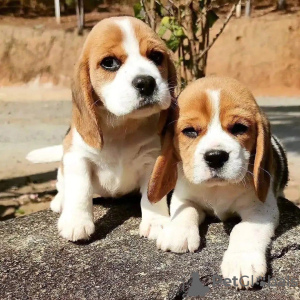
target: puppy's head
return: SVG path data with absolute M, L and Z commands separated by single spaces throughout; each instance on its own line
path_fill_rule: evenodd
M 116 17 L 103 20 L 94 27 L 87 38 L 80 58 L 75 69 L 75 77 L 73 85 L 73 100 L 82 120 L 77 122 L 76 128 L 84 139 L 87 134 L 86 124 L 93 124 L 94 128 L 89 127 L 89 133 L 100 131 L 98 111 L 103 109 L 117 117 L 136 119 L 146 117 L 163 110 L 167 109 L 170 105 L 176 83 L 176 72 L 166 47 L 162 40 L 145 24 L 141 21 L 130 17 Z M 100 132 L 87 143 L 93 146 L 100 147 L 99 142 L 95 144 L 95 140 L 102 136 Z
M 184 175 L 192 184 L 203 184 L 208 186 L 223 185 L 242 182 L 245 178 L 246 174 L 251 175 L 253 185 L 260 200 L 264 201 L 266 197 L 270 183 L 271 145 L 270 129 L 268 121 L 257 105 L 253 96 L 242 84 L 234 79 L 212 77 L 198 80 L 191 84 L 180 94 L 176 109 L 170 112 L 169 120 L 163 133 L 163 150 L 155 165 L 149 185 L 149 200 L 157 201 L 175 186 L 176 178 L 176 162 L 182 161 Z

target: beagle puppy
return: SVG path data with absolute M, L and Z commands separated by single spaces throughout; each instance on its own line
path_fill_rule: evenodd
M 32 151 L 27 158 L 34 162 L 51 161 L 62 158 L 61 165 L 58 171 L 57 194 L 51 203 L 51 210 L 61 213 L 58 223 L 58 229 L 61 236 L 71 241 L 87 239 L 92 235 L 95 229 L 93 217 L 92 199 L 94 193 L 104 197 L 118 197 L 136 190 L 142 193 L 141 203 L 142 219 L 140 226 L 140 235 L 155 240 L 163 225 L 170 218 L 165 196 L 159 203 L 152 205 L 147 198 L 147 186 L 155 162 L 160 152 L 160 140 L 157 130 L 160 112 L 170 106 L 176 84 L 176 71 L 164 42 L 143 22 L 132 17 L 113 17 L 99 22 L 92 30 L 86 40 L 79 60 L 75 67 L 75 72 L 72 90 L 72 114 L 71 127 L 63 142 L 63 150 L 58 146 Z
M 278 222 L 279 216 L 276 199 L 282 192 L 288 180 L 287 162 L 284 150 L 278 140 L 270 132 L 270 124 L 249 90 L 236 80 L 227 78 L 209 77 L 195 81 L 180 94 L 176 108 L 169 109 L 169 115 L 165 127 L 162 131 L 162 151 L 155 164 L 148 187 L 148 196 L 151 202 L 156 203 L 174 188 L 170 207 L 171 221 L 162 231 L 157 240 L 157 247 L 165 251 L 182 252 L 195 252 L 200 246 L 199 226 L 208 214 L 216 215 L 222 221 L 233 214 L 240 216 L 241 222 L 232 229 L 228 248 L 224 256 L 221 268 L 224 278 L 247 276 L 255 283 L 259 276 L 264 276 L 267 270 L 266 259 L 266 251 Z M 237 287 L 242 287 L 240 280 Z

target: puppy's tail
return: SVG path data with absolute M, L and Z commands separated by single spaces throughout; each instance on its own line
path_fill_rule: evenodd
M 37 149 L 32 151 L 27 154 L 26 159 L 33 163 L 44 163 L 57 162 L 61 160 L 63 155 L 63 146 L 61 145 L 57 145 L 55 146 L 48 147 Z

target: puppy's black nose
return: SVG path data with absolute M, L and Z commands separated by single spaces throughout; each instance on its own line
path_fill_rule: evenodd
M 214 169 L 218 169 L 220 168 L 228 161 L 229 157 L 229 153 L 225 151 L 221 150 L 210 150 L 204 154 L 204 158 L 209 167 Z
M 141 75 L 136 77 L 135 77 L 132 82 L 132 84 L 139 92 L 142 96 L 148 96 L 152 95 L 156 86 L 156 82 L 154 78 L 151 76 L 145 75 Z

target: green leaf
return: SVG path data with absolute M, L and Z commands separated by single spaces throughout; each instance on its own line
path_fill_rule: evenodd
M 163 17 L 161 21 L 161 25 L 162 25 L 168 28 L 170 25 L 170 20 L 171 18 L 167 16 Z
M 209 27 L 210 29 L 219 18 L 217 14 L 212 10 L 209 10 L 207 14 L 207 18 Z
M 166 40 L 166 44 L 168 48 L 174 52 L 177 50 L 180 44 L 180 39 L 179 39 L 174 35 L 172 35 L 169 40 Z
M 160 38 L 161 37 L 162 38 L 166 32 L 167 31 L 167 27 L 166 27 L 162 25 L 161 24 L 158 30 L 158 34 Z
M 177 37 L 185 37 L 185 35 L 182 27 L 180 26 L 176 26 L 175 28 L 174 26 L 173 34 Z
M 136 3 L 136 5 L 135 3 L 133 7 L 134 11 L 134 16 L 139 19 L 143 20 L 144 18 L 143 13 L 143 9 L 140 3 Z

